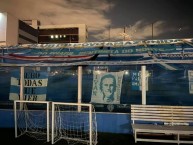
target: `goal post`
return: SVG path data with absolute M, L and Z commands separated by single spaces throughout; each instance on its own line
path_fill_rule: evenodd
M 62 139 L 66 140 L 69 144 L 81 143 L 91 145 L 96 145 L 97 143 L 97 126 L 95 110 L 93 105 L 92 104 L 72 103 L 52 102 L 52 144 L 53 144 Z
M 19 100 L 15 100 L 14 103 L 14 114 L 15 132 L 15 138 L 24 135 L 24 134 L 37 139 L 38 140 L 46 140 L 48 143 L 50 140 L 50 102 L 46 101 L 31 101 Z

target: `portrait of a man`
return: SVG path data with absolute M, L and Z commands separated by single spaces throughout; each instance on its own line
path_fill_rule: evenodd
M 103 96 L 103 99 L 104 103 L 108 103 L 113 102 L 115 98 L 114 99 L 115 95 L 114 97 L 115 94 L 114 94 L 116 90 L 116 81 L 115 77 L 111 74 L 106 74 L 108 75 L 104 75 L 101 79 L 100 84 L 100 89 Z
M 107 72 L 99 73 L 96 71 L 94 71 L 93 74 L 93 86 L 92 90 L 91 103 L 111 104 L 120 104 L 120 99 L 122 83 L 122 79 L 123 77 L 124 71 L 118 72 Z

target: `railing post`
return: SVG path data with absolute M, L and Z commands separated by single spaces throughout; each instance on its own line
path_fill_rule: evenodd
M 141 66 L 141 83 L 142 97 L 142 104 L 145 105 L 146 105 L 146 66 Z

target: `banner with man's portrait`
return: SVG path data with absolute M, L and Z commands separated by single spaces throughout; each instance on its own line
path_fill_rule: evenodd
M 93 71 L 93 86 L 92 90 L 91 103 L 111 104 L 120 104 L 120 98 L 122 85 L 122 81 L 124 73 L 124 71 L 116 72 L 109 72 Z

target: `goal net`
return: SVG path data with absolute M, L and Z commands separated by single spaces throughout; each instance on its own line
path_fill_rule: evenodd
M 50 105 L 49 107 L 49 102 L 45 101 L 23 101 L 17 100 L 15 101 L 14 102 L 14 112 L 15 130 L 15 136 L 16 138 L 24 134 L 34 138 L 38 140 L 46 140 L 48 143 L 50 140 L 50 126 L 49 111 Z
M 66 140 L 69 144 L 74 144 L 79 143 L 91 145 L 96 145 L 97 143 L 97 129 L 96 116 L 95 112 L 94 107 L 92 104 L 88 104 L 68 103 L 52 102 L 52 144 L 53 144 L 62 139 Z

